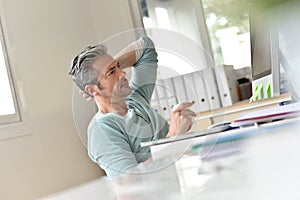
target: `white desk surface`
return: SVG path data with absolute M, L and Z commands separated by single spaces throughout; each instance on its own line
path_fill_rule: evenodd
M 121 176 L 115 179 L 110 179 L 103 177 L 93 181 L 71 189 L 43 198 L 49 200 L 72 199 L 72 200 L 83 199 L 103 199 L 107 200 L 114 199 L 128 199 L 132 200 L 155 199 L 170 199 L 174 200 L 181 199 L 199 199 L 203 200 L 228 199 L 244 199 L 248 200 L 253 199 L 299 199 L 300 195 L 299 187 L 300 183 L 300 161 L 299 157 L 300 147 L 300 129 L 299 120 L 292 119 L 274 123 L 271 125 L 265 125 L 258 129 L 259 133 L 255 137 L 251 137 L 243 141 L 242 147 L 238 153 L 210 160 L 200 159 L 200 156 L 196 154 L 176 156 L 167 156 L 162 159 L 141 165 L 139 169 L 139 173 Z

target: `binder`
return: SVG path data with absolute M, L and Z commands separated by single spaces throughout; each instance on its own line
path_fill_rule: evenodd
M 191 108 L 194 112 L 199 113 L 201 111 L 200 104 L 200 99 L 197 94 L 196 89 L 196 87 L 195 82 L 193 77 L 193 73 L 191 73 L 183 75 L 184 85 L 185 85 L 187 97 L 188 101 L 193 102 L 194 102 L 194 104 Z
M 210 110 L 212 110 L 220 108 L 221 106 L 219 95 L 219 93 L 216 81 L 214 70 L 211 66 L 207 68 L 200 71 L 202 74 L 206 91 L 208 101 Z
M 183 77 L 181 76 L 176 76 L 178 77 L 173 77 L 172 79 L 174 84 L 175 92 L 176 95 L 175 96 L 178 104 L 179 103 L 188 101 L 188 100 L 186 92 L 186 89 L 184 84 Z
M 195 90 L 197 94 L 198 98 L 199 105 L 200 109 L 200 112 L 204 112 L 210 110 L 209 104 L 207 96 L 206 89 L 204 82 L 203 76 L 201 72 L 199 71 L 192 73 L 192 75 L 195 85 Z
M 163 80 L 158 80 L 157 79 L 156 84 L 157 98 L 158 105 L 157 106 L 160 114 L 165 118 L 169 118 L 171 113 L 170 110 L 168 103 L 168 99 L 166 89 Z
M 177 104 L 176 97 L 176 93 L 174 85 L 172 78 L 168 78 L 163 80 L 163 85 L 164 83 L 167 99 L 167 109 L 171 117 L 172 110 L 172 107 Z
M 220 95 L 220 99 L 223 107 L 230 106 L 234 103 L 238 101 L 237 86 L 237 81 L 235 72 L 233 66 L 229 65 L 219 65 L 214 68 L 218 86 Z

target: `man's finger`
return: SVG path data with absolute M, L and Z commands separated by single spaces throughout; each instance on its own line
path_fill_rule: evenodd
M 86 98 L 86 101 L 90 102 L 94 100 L 93 98 L 89 96 L 89 97 Z
M 83 96 L 82 97 L 88 101 L 89 102 L 93 101 L 94 100 L 93 97 L 90 96 L 85 93 L 84 91 L 80 90 L 79 89 L 79 93 Z
M 84 94 L 81 95 L 86 99 L 90 98 L 90 96 L 84 93 Z
M 172 111 L 175 112 L 181 111 L 184 110 L 184 109 L 189 107 L 193 105 L 195 103 L 191 102 L 185 102 L 178 104 L 173 107 Z
M 196 115 L 196 113 L 189 109 L 185 109 L 181 111 L 181 115 L 191 116 L 195 117 Z

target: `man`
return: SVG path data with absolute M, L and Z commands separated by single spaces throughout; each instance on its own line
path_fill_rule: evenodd
M 176 107 L 172 113 L 169 125 L 166 120 L 150 107 L 150 103 L 152 94 L 155 84 L 157 72 L 157 54 L 155 50 L 153 42 L 148 37 L 144 37 L 132 43 L 115 56 L 115 59 L 107 53 L 107 47 L 103 44 L 98 45 L 87 48 L 73 59 L 72 63 L 72 67 L 69 74 L 73 76 L 73 80 L 81 90 L 93 98 L 97 105 L 99 112 L 95 114 L 88 127 L 88 149 L 89 157 L 101 167 L 106 173 L 110 177 L 124 173 L 141 163 L 151 159 L 151 155 L 149 147 L 141 147 L 139 143 L 143 142 L 176 135 L 187 132 L 192 127 L 192 122 L 191 117 L 197 115 L 192 111 L 188 109 L 193 103 L 183 103 Z M 122 69 L 133 66 L 130 84 L 125 77 L 126 73 Z

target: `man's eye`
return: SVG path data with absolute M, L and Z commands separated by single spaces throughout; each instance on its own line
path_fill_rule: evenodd
M 114 70 L 113 70 L 109 72 L 108 76 L 112 75 L 114 72 Z

